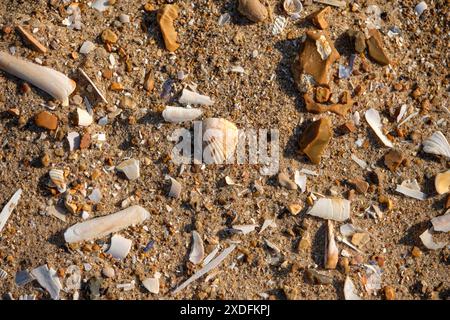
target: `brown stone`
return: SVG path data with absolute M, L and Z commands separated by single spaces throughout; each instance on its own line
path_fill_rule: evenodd
M 315 12 L 310 15 L 310 18 L 313 24 L 318 28 L 323 30 L 328 28 L 329 26 L 328 22 L 326 21 L 325 16 L 328 15 L 331 11 L 331 7 L 328 6 Z
M 362 53 L 365 51 L 366 47 L 365 36 L 363 32 L 359 31 L 357 32 L 356 33 L 354 39 L 354 47 L 356 52 L 358 53 Z
M 295 204 L 296 203 L 292 204 L 289 204 L 287 207 L 290 213 L 295 216 L 296 215 L 302 210 L 303 206 L 299 204 Z
M 416 246 L 414 246 L 411 252 L 411 253 L 414 258 L 420 258 L 422 255 L 422 251 Z
M 21 90 L 23 94 L 26 94 L 31 91 L 31 88 L 29 84 L 25 82 L 21 85 Z
M 334 104 L 323 104 L 315 102 L 310 92 L 305 93 L 303 96 L 306 104 L 306 108 L 309 112 L 316 113 L 323 113 L 329 111 L 337 114 L 342 116 L 346 116 L 352 106 L 354 102 L 351 97 L 351 93 L 345 90 L 340 99 L 340 103 Z
M 265 6 L 258 0 L 239 0 L 238 3 L 238 11 L 243 15 L 250 20 L 254 22 L 260 22 L 266 20 L 268 16 L 268 12 Z
M 367 191 L 369 187 L 369 184 L 361 178 L 357 178 L 352 180 L 351 181 L 351 182 L 355 187 L 358 192 L 362 194 L 365 194 Z
M 331 92 L 329 88 L 321 86 L 319 86 L 315 88 L 315 98 L 316 102 L 323 103 L 327 102 L 330 98 L 331 96 Z
M 46 152 L 46 155 L 45 153 L 41 159 L 41 163 L 44 167 L 48 167 L 50 164 L 50 158 L 48 154 Z
M 148 92 L 149 92 L 153 91 L 155 83 L 153 74 L 150 70 L 146 75 L 145 77 L 144 84 L 144 89 Z
M 308 31 L 306 40 L 303 45 L 301 50 L 296 59 L 292 68 L 293 74 L 300 91 L 305 92 L 302 76 L 307 75 L 312 76 L 316 83 L 320 85 L 328 85 L 330 80 L 329 77 L 330 69 L 332 65 L 340 56 L 327 34 L 322 31 Z M 326 44 L 332 51 L 324 61 L 318 51 L 316 43 Z
M 355 196 L 355 191 L 354 189 L 350 189 L 347 194 L 347 200 L 352 201 L 355 199 L 356 195 Z
M 132 97 L 128 96 L 124 96 L 121 100 L 120 104 L 121 108 L 132 109 L 136 108 L 137 104 L 135 100 Z
M 379 198 L 379 203 L 383 205 L 385 205 L 388 210 L 392 210 L 394 207 L 393 203 L 391 199 L 384 195 L 381 195 Z
M 177 41 L 177 33 L 174 27 L 174 20 L 178 18 L 178 9 L 177 5 L 171 4 L 167 4 L 162 6 L 160 10 L 158 10 L 157 16 L 157 20 L 161 30 L 163 37 L 166 49 L 171 52 L 173 52 L 178 49 L 180 45 Z
M 109 80 L 113 77 L 113 73 L 112 70 L 106 68 L 106 69 L 103 70 L 102 75 L 105 79 Z
M 81 139 L 80 142 L 80 149 L 85 149 L 89 148 L 91 140 L 91 137 L 89 133 L 84 133 L 86 134 L 83 134 Z
M 150 12 L 155 10 L 155 9 L 152 3 L 149 2 L 144 5 L 144 9 L 146 12 Z
M 42 111 L 35 116 L 35 123 L 37 126 L 51 130 L 55 130 L 57 128 L 58 124 L 58 118 L 54 115 L 46 111 Z
M 390 170 L 394 172 L 405 160 L 404 156 L 403 155 L 400 151 L 393 149 L 386 153 L 384 157 L 384 162 L 385 164 L 389 169 Z
M 423 94 L 421 89 L 422 88 L 418 87 L 411 93 L 411 96 L 416 100 L 418 100 L 422 95 Z
M 366 42 L 367 43 L 368 51 L 369 56 L 375 61 L 380 64 L 384 66 L 390 64 L 390 60 L 389 59 L 386 55 L 383 49 L 383 44 L 380 33 L 377 29 L 370 29 L 369 32 L 370 37 L 369 38 Z
M 111 90 L 116 91 L 122 91 L 124 88 L 122 84 L 117 82 L 113 82 L 112 84 L 111 82 L 110 88 Z
M 101 37 L 101 38 L 104 43 L 108 43 L 113 44 L 117 42 L 118 40 L 118 36 L 110 29 L 106 29 L 102 32 Z
M 370 240 L 370 238 L 368 234 L 366 233 L 362 233 L 356 232 L 358 233 L 353 234 L 351 241 L 355 246 L 361 247 L 368 243 Z
M 324 117 L 314 122 L 308 126 L 300 139 L 299 147 L 300 151 L 307 155 L 310 160 L 315 164 L 319 164 L 322 155 L 332 136 L 332 132 L 331 121 L 328 117 Z
M 19 117 L 20 115 L 20 110 L 17 108 L 10 108 L 9 110 L 8 108 L 8 113 L 13 116 L 15 117 Z
M 384 288 L 384 292 L 386 300 L 395 300 L 395 289 L 393 287 L 389 286 L 385 286 Z
M 342 125 L 340 127 L 343 132 L 348 133 L 352 133 L 356 131 L 357 129 L 353 122 L 352 121 L 348 121 Z

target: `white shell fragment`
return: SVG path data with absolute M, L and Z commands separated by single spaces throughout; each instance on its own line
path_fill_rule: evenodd
M 110 6 L 109 4 L 109 0 L 96 0 L 92 3 L 91 7 L 95 9 L 100 12 L 106 11 Z
M 131 248 L 132 242 L 133 241 L 119 235 L 115 235 L 111 238 L 111 242 L 110 247 L 105 253 L 112 255 L 115 259 L 123 260 L 128 254 Z
M 0 69 L 30 83 L 46 92 L 56 99 L 62 102 L 63 106 L 69 106 L 69 97 L 76 87 L 76 83 L 65 75 L 53 69 L 29 62 L 15 57 L 4 52 L 0 52 Z
M 100 202 L 102 198 L 102 194 L 100 189 L 96 188 L 94 189 L 93 189 L 92 193 L 88 196 L 89 200 L 90 200 L 95 204 L 96 204 Z
M 120 172 L 123 172 L 128 179 L 131 180 L 135 180 L 139 178 L 140 176 L 140 165 L 139 160 L 133 159 L 134 158 L 123 161 L 115 168 Z
M 169 180 L 170 178 L 171 184 L 171 185 L 168 196 L 171 197 L 175 198 L 179 198 L 182 188 L 181 184 L 176 180 L 168 175 L 165 176 L 166 180 Z
M 216 268 L 228 255 L 232 253 L 236 246 L 234 243 L 233 245 L 231 245 L 227 248 L 223 250 L 221 254 L 215 258 L 209 263 L 202 268 L 184 282 L 173 291 L 173 294 L 175 294 L 187 287 L 189 284 L 198 279 L 210 271 Z
M 359 158 L 354 154 L 352 154 L 351 157 L 351 159 L 361 167 L 362 169 L 366 169 L 368 166 L 367 162 Z
M 420 238 L 422 242 L 425 247 L 431 250 L 438 250 L 446 246 L 446 243 L 438 243 L 434 242 L 432 235 L 432 233 L 434 230 L 433 226 L 432 228 L 428 229 L 421 234 L 420 237 Z
M 219 18 L 218 22 L 219 26 L 222 26 L 230 22 L 231 21 L 231 17 L 229 13 L 226 13 L 222 14 Z
M 5 279 L 8 275 L 8 273 L 4 270 L 0 268 L 0 279 Z
M 92 80 L 86 73 L 83 69 L 80 68 L 78 69 L 80 73 L 92 87 L 96 93 L 102 100 L 103 102 L 107 104 L 108 102 L 105 96 L 102 92 L 96 85 Z
M 66 275 L 67 277 L 65 283 L 65 290 L 68 291 L 75 291 L 81 289 L 81 272 L 80 268 L 76 265 L 70 265 L 66 270 Z
M 381 119 L 378 111 L 372 108 L 365 112 L 365 118 L 369 125 L 373 130 L 378 137 L 383 143 L 386 146 L 392 148 L 393 146 L 392 142 L 384 135 L 381 129 L 382 129 Z
M 230 159 L 232 159 L 238 143 L 239 136 L 239 132 L 235 124 L 223 118 L 208 118 L 202 121 L 203 139 L 205 145 L 203 155 L 204 164 L 224 164 Z
M 444 157 L 450 158 L 450 146 L 445 136 L 439 131 L 434 132 L 429 138 L 424 141 L 423 142 L 423 149 L 426 153 L 430 153 L 432 154 L 446 156 Z
M 427 196 L 426 194 L 420 191 L 420 187 L 415 179 L 413 180 L 407 180 L 403 181 L 401 185 L 397 185 L 396 190 L 396 191 L 405 195 L 409 197 L 414 198 L 420 200 L 426 200 Z
M 331 46 L 323 34 L 315 42 L 317 51 L 320 55 L 322 60 L 326 60 L 330 55 L 332 52 Z
M 197 104 L 210 106 L 214 104 L 214 101 L 208 96 L 202 95 L 187 89 L 183 89 L 181 97 L 179 98 L 179 102 L 183 104 L 192 105 L 197 105 Z
M 329 220 L 327 220 L 327 240 L 325 244 L 325 262 L 324 264 L 326 269 L 335 269 L 337 265 L 339 252 L 335 241 L 334 228 L 333 223 Z
M 450 208 L 444 215 L 436 217 L 432 219 L 431 218 L 431 222 L 435 231 L 444 232 L 450 232 Z
M 290 17 L 291 19 L 296 20 L 300 18 L 301 16 L 300 14 L 303 10 L 303 6 L 300 0 L 285 0 L 283 3 L 283 7 L 285 11 Z
M 132 225 L 136 225 L 141 223 L 150 217 L 150 213 L 145 209 L 138 205 L 134 205 L 116 213 L 101 217 L 96 218 L 80 223 L 78 223 L 68 228 L 64 234 L 65 242 L 70 243 L 91 240 L 103 237 L 112 233 L 117 232 Z
M 143 286 L 151 293 L 156 294 L 160 293 L 159 292 L 160 286 L 159 281 L 159 277 L 160 276 L 156 277 L 156 274 L 154 278 L 147 278 L 142 281 Z
M 281 34 L 287 25 L 288 22 L 286 18 L 282 16 L 278 16 L 275 20 L 272 29 L 272 35 L 277 35 Z
M 47 290 L 53 300 L 60 300 L 59 294 L 62 286 L 58 277 L 55 270 L 49 269 L 47 265 L 43 265 L 39 267 L 32 270 L 31 273 L 33 276 L 43 288 Z
M 119 21 L 122 23 L 130 23 L 130 16 L 126 14 L 123 14 L 123 13 L 119 15 Z
M 345 7 L 346 5 L 346 1 L 344 0 L 314 0 L 314 2 L 324 4 L 333 6 L 338 7 Z
M 22 189 L 18 189 L 10 199 L 4 207 L 0 213 L 0 232 L 2 231 L 5 225 L 11 214 L 17 205 L 22 193 Z
M 63 193 L 66 191 L 67 187 L 67 186 L 64 175 L 64 171 L 60 169 L 53 169 L 49 171 L 49 174 L 51 182 L 55 185 L 58 191 L 58 192 Z
M 82 45 L 79 51 L 79 53 L 87 55 L 90 52 L 95 49 L 95 44 L 90 41 L 85 41 Z
M 357 295 L 355 286 L 352 280 L 347 276 L 344 283 L 344 294 L 345 300 L 361 300 L 361 298 Z
M 344 221 L 350 218 L 350 201 L 345 199 L 335 198 L 319 198 L 314 204 L 312 208 L 307 211 L 307 214 L 325 219 L 328 219 L 338 221 Z
M 297 170 L 295 170 L 294 176 L 294 180 L 296 184 L 297 184 L 300 189 L 302 193 L 306 191 L 306 187 L 307 177 L 305 174 L 299 174 L 301 173 Z
M 77 125 L 82 126 L 88 126 L 92 124 L 93 122 L 93 118 L 86 110 L 79 108 L 77 108 Z
M 200 235 L 197 231 L 193 231 L 192 234 L 192 241 L 191 250 L 189 256 L 189 261 L 196 265 L 202 262 L 202 261 L 204 257 L 204 248 L 203 241 Z
M 248 225 L 234 225 L 232 226 L 232 230 L 233 230 L 244 235 L 249 233 L 255 231 L 255 228 L 259 225 L 255 224 L 250 224 Z
M 203 261 L 203 265 L 206 265 L 216 256 L 220 249 L 220 247 L 218 244 L 205 258 Z
M 67 138 L 69 145 L 69 150 L 72 151 L 73 151 L 79 148 L 80 144 L 80 137 L 79 133 L 75 132 L 70 132 L 67 134 Z
M 165 121 L 173 123 L 185 122 L 186 121 L 191 121 L 201 116 L 203 112 L 202 111 L 201 109 L 180 107 L 166 106 L 166 107 L 162 113 L 162 115 Z
M 450 190 L 450 170 L 445 171 L 447 172 L 443 172 L 436 175 L 435 180 L 435 188 L 438 194 L 444 194 L 449 192 Z
M 422 14 L 428 7 L 425 1 L 422 1 L 416 5 L 414 11 L 415 9 L 415 13 L 419 18 Z

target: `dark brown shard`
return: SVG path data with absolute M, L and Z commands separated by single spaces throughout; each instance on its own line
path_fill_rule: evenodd
M 311 14 L 309 18 L 310 18 L 313 24 L 318 28 L 323 30 L 328 28 L 329 26 L 328 22 L 326 21 L 325 16 L 329 14 L 331 11 L 331 7 L 328 6 L 315 12 Z
M 315 164 L 319 164 L 322 155 L 332 136 L 332 132 L 331 121 L 329 118 L 325 117 L 314 122 L 307 127 L 300 140 L 299 146 L 302 153 L 306 154 L 311 161 Z
M 353 100 L 352 100 L 350 92 L 344 91 L 338 104 L 334 104 L 328 105 L 315 102 L 310 92 L 305 93 L 304 96 L 306 108 L 309 112 L 316 113 L 321 113 L 329 111 L 337 114 L 342 116 L 346 116 L 353 104 Z
M 302 48 L 295 61 L 292 68 L 293 75 L 300 91 L 305 92 L 302 76 L 306 75 L 310 75 L 318 85 L 328 85 L 330 80 L 329 77 L 330 69 L 332 65 L 340 56 L 327 34 L 322 31 L 309 31 L 306 33 L 307 37 L 302 47 Z M 330 53 L 324 60 L 318 50 L 318 45 L 321 46 L 322 43 L 322 50 L 325 43 L 327 50 L 331 50 Z
M 350 30 L 349 32 L 348 30 L 348 35 L 352 38 L 354 42 L 354 46 L 355 52 L 359 53 L 363 53 L 366 48 L 366 41 L 365 36 L 363 32 L 359 31 Z
M 361 194 L 365 194 L 369 188 L 369 183 L 367 183 L 364 179 L 360 178 L 357 178 L 350 181 L 350 183 L 354 185 L 356 190 Z
M 368 49 L 368 53 L 371 58 L 379 64 L 384 66 L 390 64 L 390 60 L 389 59 L 386 55 L 383 49 L 383 43 L 379 31 L 375 29 L 370 29 L 369 32 L 370 37 L 366 41 Z
M 89 148 L 91 140 L 91 137 L 89 133 L 84 133 L 80 141 L 80 149 L 85 149 Z
M 397 150 L 390 150 L 389 152 L 385 154 L 384 158 L 384 162 L 385 164 L 389 169 L 390 170 L 394 172 L 405 160 L 405 158 L 401 152 Z
M 341 131 L 343 131 L 345 133 L 352 133 L 356 131 L 356 127 L 352 121 L 349 121 L 340 126 Z

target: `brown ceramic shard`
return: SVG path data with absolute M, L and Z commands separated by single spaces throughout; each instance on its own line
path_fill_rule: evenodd
M 311 76 L 318 85 L 328 85 L 329 79 L 329 72 L 332 65 L 340 56 L 327 34 L 322 31 L 307 31 L 307 37 L 299 54 L 292 68 L 293 74 L 300 91 L 305 92 L 304 88 L 302 86 L 302 76 L 306 74 Z M 327 46 L 327 50 L 331 51 L 329 55 L 323 60 L 317 46 L 325 43 Z
M 342 116 L 346 116 L 353 104 L 353 100 L 352 100 L 350 92 L 344 91 L 338 104 L 334 104 L 328 105 L 315 102 L 310 92 L 305 93 L 304 96 L 307 111 L 314 113 L 321 113 L 329 111 L 337 114 Z
M 319 164 L 322 155 L 332 136 L 331 121 L 329 118 L 325 117 L 314 122 L 307 127 L 300 140 L 299 147 L 301 152 L 307 155 L 310 160 L 315 164 Z
M 402 153 L 397 150 L 390 150 L 389 152 L 385 154 L 384 158 L 384 162 L 387 167 L 388 167 L 390 171 L 395 172 L 398 167 L 405 161 L 405 159 Z
M 54 115 L 46 111 L 43 111 L 35 115 L 35 123 L 37 126 L 51 130 L 55 130 L 57 128 L 58 124 L 58 118 Z
M 331 11 L 331 7 L 328 6 L 315 12 L 310 15 L 310 18 L 313 24 L 318 28 L 323 30 L 328 28 L 329 26 L 328 22 L 326 21 L 325 16 L 328 15 Z
M 250 20 L 254 22 L 260 22 L 265 20 L 268 16 L 268 12 L 265 6 L 258 0 L 239 0 L 238 3 L 238 10 L 239 12 Z
M 370 37 L 366 41 L 368 49 L 368 53 L 371 58 L 378 63 L 384 66 L 390 64 L 390 60 L 389 59 L 386 55 L 383 49 L 383 43 L 379 31 L 375 29 L 370 29 L 369 32 Z
M 180 44 L 177 43 L 177 32 L 176 32 L 173 24 L 175 19 L 178 17 L 178 7 L 175 5 L 166 4 L 158 11 L 157 18 L 158 22 L 163 35 L 164 42 L 167 50 L 173 52 L 179 48 Z

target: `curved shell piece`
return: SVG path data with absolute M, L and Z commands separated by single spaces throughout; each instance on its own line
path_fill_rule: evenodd
M 190 108 L 167 106 L 162 113 L 162 115 L 165 121 L 173 123 L 177 123 L 187 121 L 191 121 L 201 116 L 202 114 L 202 110 L 198 109 Z
M 450 146 L 445 136 L 439 131 L 434 132 L 429 138 L 424 141 L 423 142 L 423 150 L 428 153 L 445 156 L 445 157 L 450 158 Z
M 207 118 L 202 122 L 203 140 L 206 144 L 203 155 L 205 163 L 209 164 L 213 163 L 218 164 L 223 164 L 232 158 L 233 156 L 238 142 L 239 134 L 238 130 L 235 124 L 223 118 Z
M 300 14 L 303 10 L 303 6 L 300 0 L 285 0 L 283 3 L 283 7 L 286 13 L 293 19 L 298 19 L 301 17 Z
M 447 172 L 443 172 L 436 175 L 435 182 L 435 187 L 438 194 L 444 194 L 449 192 L 450 190 L 450 170 L 445 171 Z
M 199 94 L 199 93 L 185 89 L 183 89 L 182 94 L 179 100 L 180 103 L 185 104 L 191 104 L 195 105 L 198 104 L 205 105 L 209 106 L 214 104 L 214 101 L 208 96 Z
M 338 248 L 336 244 L 335 239 L 333 223 L 329 220 L 327 220 L 327 241 L 325 245 L 325 268 L 328 269 L 335 269 L 337 265 L 338 259 Z
M 64 175 L 64 171 L 60 169 L 53 169 L 49 171 L 49 175 L 52 183 L 56 186 L 57 190 L 61 193 L 63 193 L 65 192 L 67 188 L 66 181 Z
M 345 199 L 335 198 L 321 198 L 316 201 L 311 209 L 307 213 L 310 215 L 322 218 L 327 219 L 338 221 L 344 221 L 350 218 L 350 201 Z
M 203 241 L 200 235 L 197 231 L 193 231 L 192 236 L 192 244 L 189 259 L 193 264 L 198 264 L 202 262 L 204 257 L 204 248 Z
M 18 189 L 4 207 L 0 213 L 0 232 L 1 232 L 10 216 L 13 211 L 17 205 L 22 193 L 22 189 Z
M 170 4 L 166 4 L 158 11 L 157 18 L 160 28 L 162 32 L 165 45 L 167 49 L 171 52 L 173 52 L 179 48 L 180 44 L 177 43 L 177 32 L 176 32 L 173 24 L 175 19 L 177 19 L 178 15 L 178 6 Z
M 385 146 L 392 148 L 393 146 L 392 142 L 384 135 L 381 129 L 382 128 L 381 119 L 378 111 L 372 108 L 365 112 L 365 118 L 368 123 L 375 133 Z
M 170 190 L 168 196 L 170 197 L 177 198 L 180 196 L 182 187 L 180 183 L 176 180 L 168 175 L 166 175 L 166 179 L 170 179 L 171 181 L 171 185 Z
M 0 52 L 0 69 L 30 83 L 46 92 L 56 99 L 62 102 L 64 106 L 68 106 L 68 98 L 75 89 L 77 83 L 63 74 L 53 69 L 35 64 L 34 63 L 17 58 L 4 52 Z
M 77 108 L 77 124 L 80 126 L 87 126 L 91 125 L 93 121 L 93 117 L 85 110 L 80 108 Z
M 130 226 L 141 223 L 150 217 L 150 213 L 144 208 L 138 205 L 134 205 L 116 213 L 101 217 L 96 218 L 80 223 L 78 223 L 68 228 L 64 234 L 65 242 L 70 243 L 92 240 L 103 237 L 112 233 L 117 232 Z
M 239 12 L 250 20 L 254 22 L 260 22 L 266 20 L 268 16 L 268 12 L 266 8 L 260 1 L 261 0 L 239 0 L 238 5 L 238 10 Z

